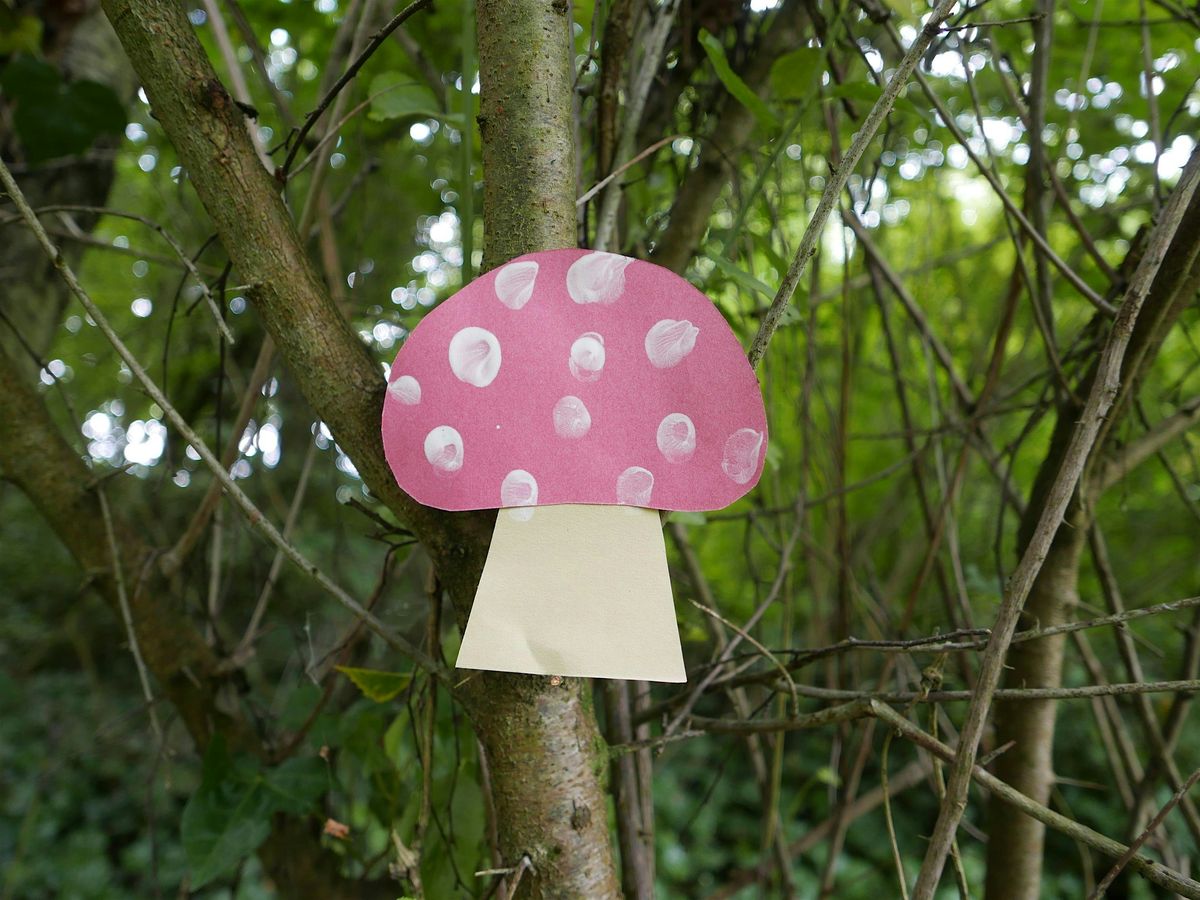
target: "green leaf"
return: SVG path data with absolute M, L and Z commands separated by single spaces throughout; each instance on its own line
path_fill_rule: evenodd
M 826 785 L 835 787 L 840 786 L 841 782 L 836 770 L 827 766 L 823 766 L 818 769 L 814 777 L 817 782 Z
M 371 80 L 368 90 L 371 101 L 369 116 L 373 121 L 383 121 L 412 116 L 427 118 L 446 118 L 433 93 L 428 87 L 412 81 L 410 77 L 400 72 L 385 72 Z
M 773 299 L 776 291 L 757 278 L 741 269 L 723 256 L 711 256 L 711 261 L 728 277 L 745 289 L 762 295 L 768 299 Z
M 281 811 L 297 815 L 307 812 L 325 792 L 329 785 L 329 774 L 325 761 L 315 755 L 288 759 L 277 767 L 266 772 L 263 777 L 264 784 L 270 793 L 272 805 Z
M 36 16 L 19 13 L 0 4 L 0 55 L 11 55 L 17 53 L 35 53 L 41 48 L 42 34 L 42 22 Z
M 369 669 L 338 666 L 337 670 L 348 677 L 366 697 L 378 703 L 388 702 L 408 686 L 411 680 L 411 673 L 395 673 Z
M 826 95 L 827 99 L 844 99 L 872 105 L 878 100 L 882 92 L 881 88 L 871 81 L 845 83 L 831 88 Z
M 95 136 L 121 133 L 127 123 L 126 111 L 114 92 L 106 86 L 95 81 L 79 80 L 68 84 L 66 102 L 69 109 L 77 118 Z
M 61 80 L 57 69 L 48 63 L 27 55 L 20 55 L 12 59 L 0 74 L 0 89 L 9 97 L 21 102 L 34 102 L 45 101 L 53 96 L 60 88 Z
M 13 119 L 26 158 L 33 162 L 81 153 L 90 147 L 99 136 L 121 133 L 127 121 L 124 107 L 111 89 L 97 82 L 84 80 L 64 82 L 55 67 L 28 56 L 18 56 L 9 62 L 0 76 L 0 89 L 17 102 Z
M 773 94 L 781 100 L 804 100 L 814 95 L 819 83 L 819 76 L 824 66 L 824 52 L 818 48 L 802 47 L 778 58 L 772 66 L 770 74 L 770 82 Z
M 258 848 L 270 833 L 270 820 L 273 804 L 261 781 L 246 760 L 233 760 L 222 737 L 218 734 L 211 741 L 204 757 L 202 783 L 184 810 L 181 823 L 181 837 L 191 873 L 191 889 L 197 889 L 229 871 Z
M 719 40 L 706 30 L 701 29 L 699 39 L 718 77 L 729 93 L 751 112 L 761 124 L 770 129 L 778 128 L 778 121 L 776 117 L 762 100 L 732 69 L 729 63 L 723 46 Z

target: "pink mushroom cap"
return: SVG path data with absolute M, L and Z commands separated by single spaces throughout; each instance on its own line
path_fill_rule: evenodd
M 759 480 L 766 453 L 767 425 L 760 387 L 737 339 L 714 304 L 687 281 L 662 267 L 613 254 L 567 249 L 525 255 L 477 279 L 428 313 L 403 344 L 391 369 L 382 422 L 384 452 L 401 488 L 422 504 L 448 511 L 572 503 L 616 504 L 685 511 L 719 510 L 747 493 Z

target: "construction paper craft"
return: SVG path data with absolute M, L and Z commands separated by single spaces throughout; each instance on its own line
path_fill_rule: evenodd
M 646 510 L 710 510 L 724 507 L 750 490 L 761 475 L 767 440 L 765 412 L 757 381 L 735 336 L 715 306 L 688 282 L 664 268 L 613 254 L 561 249 L 522 256 L 471 283 L 426 315 L 401 348 L 392 367 L 382 426 L 385 454 L 401 487 L 421 503 L 448 511 L 503 507 L 457 661 L 459 667 L 550 674 L 679 681 L 685 679 L 658 516 Z
M 516 528 L 497 527 L 457 662 L 460 667 L 523 672 L 662 681 L 683 681 L 683 663 L 671 593 L 660 514 L 648 508 L 568 504 L 539 507 Z M 614 558 L 620 558 L 621 577 L 613 577 Z M 500 516 L 509 516 L 514 510 L 502 510 Z M 614 527 L 613 512 L 618 516 L 619 527 Z

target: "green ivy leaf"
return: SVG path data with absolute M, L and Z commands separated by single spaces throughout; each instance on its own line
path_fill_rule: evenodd
M 769 129 L 778 128 L 778 121 L 776 117 L 763 101 L 731 68 L 723 46 L 719 40 L 706 30 L 701 29 L 699 39 L 718 77 L 729 93 L 751 112 L 760 123 Z
M 246 754 L 231 755 L 222 736 L 216 735 L 210 743 L 204 757 L 201 785 L 189 800 L 181 819 L 181 837 L 191 874 L 191 888 L 196 889 L 229 872 L 258 848 L 271 832 L 271 816 L 278 812 L 301 815 L 309 811 L 329 786 L 325 762 L 316 756 L 294 757 L 274 768 L 264 770 L 258 760 Z
M 388 702 L 407 687 L 411 680 L 411 673 L 395 673 L 369 669 L 338 666 L 337 670 L 348 677 L 366 697 L 378 703 Z
M 7 96 L 19 102 L 35 102 L 50 99 L 59 88 L 61 81 L 58 71 L 52 65 L 28 55 L 19 55 L 12 59 L 0 74 L 0 89 Z
M 67 87 L 67 104 L 70 111 L 96 136 L 104 134 L 119 134 L 123 131 L 127 123 L 126 111 L 113 91 L 103 84 L 88 80 L 78 80 L 70 83 Z
M 11 60 L 0 76 L 0 89 L 16 102 L 13 121 L 26 157 L 31 162 L 82 153 L 101 135 L 121 133 L 127 121 L 125 109 L 113 91 L 103 84 L 89 80 L 63 81 L 57 69 L 45 62 L 23 54 Z
M 251 766 L 230 756 L 223 738 L 218 734 L 211 741 L 204 757 L 202 783 L 184 809 L 181 824 L 181 837 L 191 873 L 191 888 L 196 890 L 229 871 L 258 848 L 269 835 L 272 800 Z
M 329 774 L 325 761 L 315 755 L 288 759 L 277 767 L 266 772 L 263 776 L 263 783 L 270 792 L 272 804 L 280 811 L 298 815 L 306 813 L 325 792 L 329 785 Z

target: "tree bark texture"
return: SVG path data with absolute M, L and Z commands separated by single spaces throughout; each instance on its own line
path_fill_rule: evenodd
M 487 755 L 498 819 L 500 848 L 506 865 L 515 865 L 527 854 L 533 867 L 519 882 L 519 896 L 542 898 L 607 898 L 620 896 L 610 837 L 604 781 L 609 763 L 592 708 L 590 682 L 585 679 L 562 679 L 483 672 L 469 683 L 466 699 Z M 564 6 L 556 7 L 552 0 L 478 0 L 477 26 L 481 95 L 480 120 L 484 182 L 485 267 L 492 267 L 525 252 L 576 246 L 575 175 L 572 121 L 571 21 Z
M 221 83 L 179 6 L 169 0 L 104 0 L 106 10 L 150 98 L 152 110 L 172 142 L 241 279 L 252 286 L 249 295 L 302 393 L 352 460 L 367 485 L 425 544 L 462 624 L 467 614 L 487 550 L 492 514 L 448 514 L 420 506 L 399 489 L 383 457 L 379 425 L 385 385 L 378 367 L 336 308 L 299 239 L 276 180 L 260 165 L 238 109 Z M 516 866 L 527 855 L 532 866 L 520 879 L 520 897 L 618 897 L 602 780 L 606 764 L 585 682 L 490 674 L 472 677 L 460 694 L 488 755 L 505 863 Z M 527 251 L 574 246 L 574 176 L 571 122 L 570 19 L 548 0 L 502 0 L 479 3 L 478 26 L 484 151 L 486 258 L 491 265 Z
M 1048 806 L 1055 779 L 1053 757 L 1057 701 L 997 701 L 994 710 L 998 746 L 1013 741 L 1013 745 L 996 760 L 995 775 L 1038 803 Z M 1038 898 L 1040 889 L 1045 826 L 1009 804 L 992 801 L 988 815 L 989 840 L 986 893 L 989 898 Z M 1069 522 L 1060 532 L 1027 601 L 1019 628 L 1049 627 L 1064 622 L 1078 600 L 1077 583 L 1080 554 L 1086 531 L 1072 528 Z M 1007 687 L 1058 687 L 1061 682 L 1065 635 L 1021 643 L 1009 650 Z

